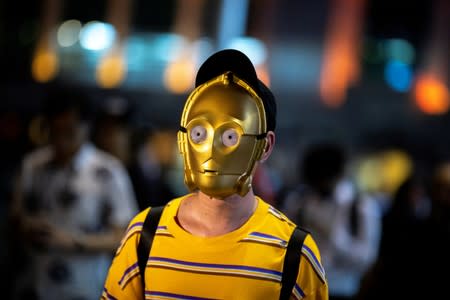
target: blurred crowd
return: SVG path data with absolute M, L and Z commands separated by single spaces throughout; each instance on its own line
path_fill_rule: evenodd
M 1 227 L 6 245 L 2 250 L 3 282 L 6 299 L 99 299 L 107 270 L 126 227 L 134 214 L 147 207 L 161 205 L 186 192 L 183 182 L 183 170 L 177 148 L 176 126 L 163 126 L 148 120 L 137 125 L 131 121 L 135 116 L 135 109 L 127 99 L 120 96 L 104 99 L 93 108 L 89 94 L 79 90 L 59 87 L 48 88 L 37 112 L 42 118 L 39 134 L 43 142 L 35 145 L 2 173 L 2 210 L 4 223 Z M 306 145 L 293 157 L 283 154 L 292 168 L 285 175 L 274 160 L 260 166 L 253 181 L 256 194 L 281 211 L 314 236 L 321 252 L 330 290 L 330 299 L 437 299 L 445 289 L 445 277 L 432 270 L 449 270 L 450 214 L 450 160 L 443 158 L 424 167 L 411 156 L 408 168 L 395 180 L 370 168 L 365 176 L 386 184 L 370 185 L 363 180 L 358 168 L 360 156 L 337 142 L 324 141 Z

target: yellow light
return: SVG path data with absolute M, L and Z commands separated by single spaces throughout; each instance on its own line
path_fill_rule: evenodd
M 124 58 L 121 54 L 111 54 L 113 55 L 108 55 L 102 58 L 100 62 L 97 67 L 96 76 L 97 83 L 104 88 L 113 88 L 118 86 L 122 83 L 125 78 L 126 74 L 126 66 Z
M 394 150 L 387 150 L 381 154 L 381 176 L 383 179 L 383 184 L 382 188 L 387 192 L 392 195 L 396 192 L 399 187 L 406 179 L 411 173 L 413 168 L 411 159 L 405 152 L 398 150 L 392 149 Z
M 48 48 L 46 49 L 41 49 L 37 50 L 33 59 L 32 64 L 32 75 L 35 80 L 39 82 L 43 83 L 47 82 L 51 80 L 56 76 L 59 66 L 58 57 L 56 53 L 53 49 Z
M 413 164 L 409 155 L 403 151 L 395 149 L 390 149 L 384 151 L 375 153 L 367 157 L 361 161 L 357 170 L 357 180 L 360 187 L 364 190 L 370 192 L 382 192 L 393 195 L 401 184 L 402 184 L 411 173 L 413 168 Z
M 415 87 L 415 94 L 416 102 L 418 106 L 424 113 L 436 115 L 445 113 L 449 110 L 450 106 L 449 93 L 448 89 L 444 83 L 436 77 L 430 74 L 425 74 L 420 76 L 417 80 Z
M 192 87 L 194 83 L 195 77 L 195 66 L 194 62 L 190 59 L 183 59 L 169 64 L 166 69 L 164 75 L 164 83 L 167 89 L 172 92 L 176 94 L 182 94 L 188 92 Z
M 379 191 L 382 184 L 381 168 L 379 160 L 373 155 L 365 158 L 360 162 L 357 171 L 357 181 L 359 186 L 363 191 L 370 192 L 375 192 Z

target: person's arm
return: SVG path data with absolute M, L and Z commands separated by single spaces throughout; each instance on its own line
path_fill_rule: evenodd
M 104 286 L 101 299 L 132 299 L 139 300 L 144 299 L 144 292 L 142 287 L 138 264 L 137 253 L 137 246 L 141 235 L 142 225 L 149 210 L 148 208 L 135 217 L 131 222 L 116 252 L 115 256 L 109 269 L 107 277 Z
M 33 179 L 36 162 L 36 158 L 40 156 L 33 152 L 33 154 L 24 158 L 16 177 L 14 178 L 13 185 L 13 190 L 9 215 L 10 222 L 16 233 L 26 244 L 41 244 L 41 237 L 50 229 L 50 223 L 36 212 L 32 214 L 26 210 L 25 198 L 31 196 L 33 188 Z M 44 153 L 45 150 L 38 153 L 39 154 Z M 37 203 L 31 203 L 35 205 Z
M 106 204 L 110 209 L 110 214 L 108 222 L 101 231 L 92 233 L 76 232 L 67 231 L 58 227 L 53 226 L 44 220 L 29 220 L 33 228 L 33 222 L 39 224 L 40 232 L 38 236 L 38 242 L 46 247 L 71 252 L 112 252 L 117 248 L 124 233 L 127 225 L 133 216 L 137 211 L 137 206 L 131 184 L 128 176 L 121 164 L 114 160 L 104 167 L 109 171 L 108 181 L 103 188 L 104 196 L 107 202 Z
M 300 267 L 298 277 L 291 296 L 291 299 L 295 299 L 328 300 L 328 286 L 325 274 L 325 271 L 321 263 L 321 259 L 319 250 L 311 235 L 308 235 L 305 240 L 302 249 L 302 254 L 300 262 Z
M 127 173 L 123 166 L 117 161 L 112 161 L 109 169 L 111 174 L 111 177 L 109 182 L 105 188 L 105 198 L 108 199 L 108 205 L 111 209 L 109 220 L 106 230 L 105 231 L 93 234 L 85 234 L 74 237 L 75 243 L 75 247 L 78 247 L 87 251 L 114 251 L 118 246 L 128 223 L 137 211 L 137 204 L 131 182 Z
M 51 224 L 44 219 L 38 218 L 27 217 L 27 221 L 22 223 L 30 229 L 34 227 L 30 232 L 34 232 L 34 236 L 33 241 L 49 249 L 57 249 L 61 251 L 74 252 L 113 252 L 118 246 L 126 228 L 109 226 L 104 232 L 98 233 L 74 233 L 62 229 Z M 39 232 L 36 237 L 37 228 L 39 228 Z
M 356 235 L 352 235 L 349 231 L 346 223 L 342 223 L 343 226 L 335 226 L 336 231 L 333 237 L 333 241 L 336 251 L 336 257 L 342 264 L 346 264 L 353 267 L 358 270 L 364 271 L 374 262 L 377 257 L 381 232 L 381 217 L 376 204 L 373 199 L 368 196 L 366 196 L 359 199 L 360 203 L 357 203 L 357 222 L 358 226 Z

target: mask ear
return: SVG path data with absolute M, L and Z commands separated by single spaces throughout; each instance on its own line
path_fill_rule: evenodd
M 181 130 L 177 132 L 177 141 L 179 152 L 183 157 L 184 165 L 184 181 L 186 185 L 191 192 L 195 190 L 197 188 L 195 185 L 192 172 L 188 167 L 187 169 L 187 163 L 188 163 L 186 158 L 187 152 L 187 133 Z
M 179 153 L 183 155 L 186 153 L 186 149 L 187 137 L 185 132 L 182 132 L 180 129 L 177 134 L 177 141 Z
M 257 141 L 256 150 L 256 156 L 255 154 L 256 160 L 260 160 L 265 151 L 267 145 L 267 141 L 264 137 L 263 139 Z

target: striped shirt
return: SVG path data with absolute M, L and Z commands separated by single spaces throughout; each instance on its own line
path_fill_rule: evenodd
M 192 235 L 181 228 L 174 219 L 183 196 L 168 203 L 162 215 L 147 263 L 145 292 L 142 289 L 136 250 L 143 224 L 149 209 L 143 211 L 132 220 L 117 251 L 105 283 L 102 299 L 278 299 L 280 294 L 283 263 L 287 242 L 295 225 L 282 214 L 259 198 L 257 209 L 247 222 L 238 229 L 223 235 L 214 237 L 200 237 Z M 318 249 L 312 237 L 308 235 L 303 245 L 300 269 L 292 294 L 292 299 L 328 299 L 328 288 Z

